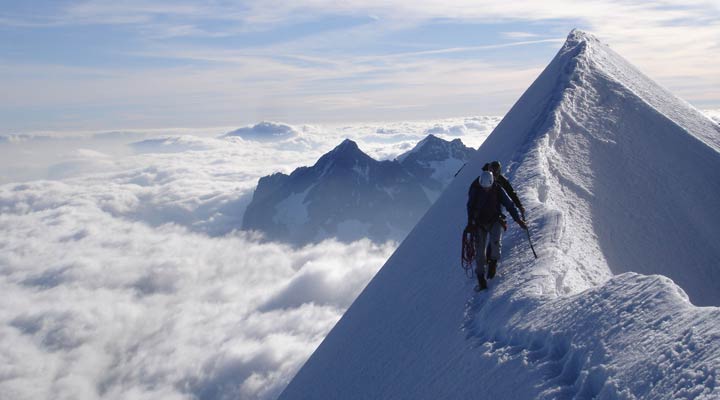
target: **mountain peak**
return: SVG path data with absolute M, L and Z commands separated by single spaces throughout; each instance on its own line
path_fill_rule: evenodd
M 567 40 L 568 41 L 578 42 L 583 41 L 597 41 L 598 39 L 592 34 L 581 29 L 575 28 L 568 33 Z
M 448 144 L 449 142 L 432 134 L 428 134 L 427 136 L 417 143 L 413 150 L 417 151 L 429 145 Z
M 597 45 L 608 46 L 598 39 L 594 34 L 578 29 L 573 29 L 567 36 L 563 47 L 560 51 L 560 53 L 569 48 L 573 48 L 579 45 Z
M 433 134 L 428 134 L 425 138 L 418 143 L 418 146 L 423 146 L 428 144 L 441 143 L 445 144 L 446 143 L 451 143 L 441 138 L 436 136 Z
M 283 123 L 267 121 L 263 121 L 252 126 L 246 126 L 224 134 L 222 137 L 240 137 L 246 140 L 263 141 L 265 142 L 289 139 L 298 135 L 298 131 L 292 126 Z
M 720 346 L 710 338 L 718 325 L 716 307 L 695 308 L 689 303 L 712 306 L 719 305 L 717 257 L 720 252 L 720 210 L 715 206 L 720 192 L 717 127 L 700 113 L 653 82 L 607 46 L 585 32 L 574 30 L 561 50 L 506 115 L 343 316 L 281 395 L 280 400 L 311 398 L 467 398 L 469 393 L 482 393 L 488 398 L 600 397 L 677 398 L 687 391 L 686 372 L 716 369 Z M 524 234 L 512 227 L 503 243 L 502 271 L 487 292 L 473 293 L 472 284 L 458 268 L 458 239 L 466 220 L 467 190 L 484 163 L 494 159 L 509 167 L 508 176 L 527 210 L 539 258 L 533 258 Z M 657 359 L 677 346 L 679 336 L 690 335 L 697 350 L 673 354 L 673 364 L 682 366 L 657 375 Z M 569 380 L 543 378 L 549 354 L 559 349 L 557 370 L 562 378 L 569 371 Z M 491 386 L 486 382 L 505 376 L 523 377 Z M 712 391 L 717 385 L 714 375 L 703 387 Z M 639 343 L 648 344 L 644 352 L 628 351 Z M 617 335 L 618 317 L 628 322 Z M 648 324 L 641 316 L 652 315 L 658 323 Z M 587 334 L 578 334 L 579 326 L 588 327 Z M 531 362 L 526 354 L 540 353 Z M 664 246 L 668 241 L 682 246 Z
M 402 163 L 406 160 L 408 156 L 419 152 L 426 148 L 428 144 L 442 144 L 449 143 L 444 140 L 432 134 L 428 134 L 427 136 L 420 141 L 410 150 L 396 157 L 396 160 Z
M 349 139 L 345 139 L 337 146 L 332 150 L 321 157 L 315 165 L 315 167 L 320 167 L 324 171 L 323 174 L 332 168 L 340 167 L 351 168 L 359 164 L 367 165 L 376 163 L 378 162 L 365 153 L 360 149 L 355 141 Z
M 460 139 L 455 139 L 451 141 L 447 141 L 432 134 L 430 134 L 420 141 L 410 150 L 400 155 L 396 158 L 399 162 L 403 163 L 409 160 L 409 158 L 443 159 L 457 156 L 459 152 L 465 155 L 461 156 L 455 158 L 466 158 L 473 150 L 465 146 Z
M 344 139 L 342 142 L 324 156 L 323 157 L 327 156 L 332 159 L 368 159 L 372 158 L 361 150 L 356 142 L 350 139 Z
M 333 152 L 347 153 L 358 152 L 362 152 L 355 141 L 346 138 L 345 140 L 344 140 L 337 146 L 331 151 Z

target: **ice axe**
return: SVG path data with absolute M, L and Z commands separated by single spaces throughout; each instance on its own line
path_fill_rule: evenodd
M 529 227 L 526 229 L 525 229 L 529 243 L 535 259 L 539 258 L 538 257 L 534 249 L 534 248 L 530 235 L 529 231 Z

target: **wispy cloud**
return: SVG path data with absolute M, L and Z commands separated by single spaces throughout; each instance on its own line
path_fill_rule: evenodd
M 546 39 L 526 41 L 519 41 L 487 45 L 478 46 L 456 47 L 410 52 L 397 53 L 378 56 L 371 56 L 359 57 L 357 61 L 370 61 L 396 59 L 400 61 L 405 58 L 461 53 L 467 53 L 506 48 L 547 43 L 564 43 L 564 38 L 554 38 L 552 39 Z
M 579 4 L 568 0 L 503 2 L 489 1 L 357 1 L 339 2 L 320 0 L 293 3 L 260 1 L 238 2 L 130 1 L 71 2 L 44 8 L 37 14 L 7 11 L 0 15 L 0 24 L 13 29 L 30 29 L 45 24 L 49 27 L 86 27 L 101 30 L 114 25 L 133 45 L 101 47 L 111 61 L 99 67 L 86 65 L 87 77 L 76 77 L 66 68 L 77 68 L 81 60 L 58 60 L 53 63 L 5 58 L 2 100 L 6 107 L 5 120 L 18 122 L 4 128 L 82 124 L 75 127 L 97 127 L 102 121 L 88 122 L 99 115 L 111 126 L 160 126 L 169 124 L 222 125 L 243 114 L 247 123 L 265 119 L 351 120 L 393 117 L 378 110 L 391 108 L 407 110 L 396 115 L 396 119 L 413 118 L 434 110 L 433 116 L 478 113 L 469 102 L 463 105 L 451 100 L 465 98 L 482 106 L 495 105 L 479 112 L 497 113 L 507 109 L 529 81 L 528 71 L 540 71 L 571 27 L 588 28 L 652 77 L 686 99 L 712 106 L 720 101 L 714 88 L 720 83 L 712 61 L 720 56 L 716 33 L 720 28 L 720 12 L 715 1 L 659 2 L 596 0 Z M 431 34 L 411 36 L 418 30 L 435 28 L 437 22 L 477 29 L 453 39 L 440 27 Z M 33 113 L 49 115 L 44 123 L 28 117 Z M 464 40 L 477 35 L 478 45 Z M 468 99 L 467 88 L 473 88 L 476 95 Z M 503 92 L 495 82 L 508 84 Z M 477 100 L 494 98 L 483 104 Z M 193 106 L 199 107 L 191 119 Z M 166 99 L 174 99 L 172 108 Z M 434 71 L 455 73 L 441 75 Z
M 502 35 L 509 38 L 514 39 L 526 39 L 538 37 L 539 35 L 535 33 L 527 32 L 512 31 L 510 32 L 502 32 Z
M 64 108 L 80 108 L 89 103 L 124 110 L 120 116 L 142 109 L 144 122 L 125 116 L 122 122 L 105 118 L 95 121 L 85 117 L 86 129 L 100 129 L 109 125 L 119 128 L 178 126 L 227 125 L 238 123 L 238 115 L 257 115 L 244 123 L 265 119 L 289 120 L 296 123 L 306 121 L 396 119 L 400 116 L 386 111 L 388 107 L 407 107 L 400 115 L 413 120 L 413 103 L 431 113 L 430 117 L 477 114 L 482 110 L 490 110 L 500 115 L 504 110 L 497 107 L 479 108 L 476 101 L 462 102 L 461 96 L 470 96 L 480 102 L 488 91 L 501 92 L 507 104 L 530 83 L 540 68 L 517 70 L 497 67 L 476 61 L 459 61 L 390 55 L 379 57 L 361 57 L 327 61 L 315 60 L 309 64 L 301 65 L 293 60 L 281 59 L 275 56 L 250 57 L 232 52 L 214 54 L 182 51 L 163 55 L 181 58 L 212 61 L 213 66 L 163 68 L 129 71 L 118 69 L 97 69 L 91 74 L 78 74 L 78 70 L 61 67 L 27 66 L 5 69 L 8 75 L 33 73 L 34 79 L 8 82 L 2 97 L 6 104 L 40 108 L 62 103 Z M 333 119 L 326 114 L 330 111 L 338 113 Z M 435 90 L 425 86 L 433 81 Z

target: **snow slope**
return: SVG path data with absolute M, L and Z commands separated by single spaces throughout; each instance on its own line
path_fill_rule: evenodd
M 564 46 L 479 149 L 478 155 L 461 172 L 362 293 L 284 391 L 280 399 L 513 399 L 600 399 L 711 399 L 720 397 L 717 372 L 720 363 L 720 301 L 720 212 L 716 207 L 720 189 L 719 126 L 654 83 L 590 34 L 573 30 Z M 501 160 L 526 207 L 539 259 L 533 259 L 525 235 L 514 226 L 506 234 L 503 260 L 489 290 L 477 295 L 459 267 L 459 237 L 465 222 L 466 190 L 484 162 L 494 159 Z

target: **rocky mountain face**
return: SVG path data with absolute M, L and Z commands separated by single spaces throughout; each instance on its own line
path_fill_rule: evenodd
M 391 161 L 377 161 L 361 151 L 354 141 L 346 140 L 322 157 L 311 167 L 300 167 L 288 175 L 278 173 L 261 178 L 244 216 L 243 229 L 261 231 L 268 239 L 303 244 L 334 237 L 342 241 L 351 241 L 366 237 L 374 241 L 401 240 L 411 229 L 475 150 L 465 147 L 459 139 L 450 142 L 430 135 L 410 151 Z
M 449 142 L 431 134 L 421 141 L 410 151 L 401 155 L 397 159 L 406 170 L 417 179 L 424 189 L 431 202 L 435 201 L 442 191 L 453 178 L 460 168 L 475 154 L 476 150 L 465 146 L 460 139 L 455 139 Z

